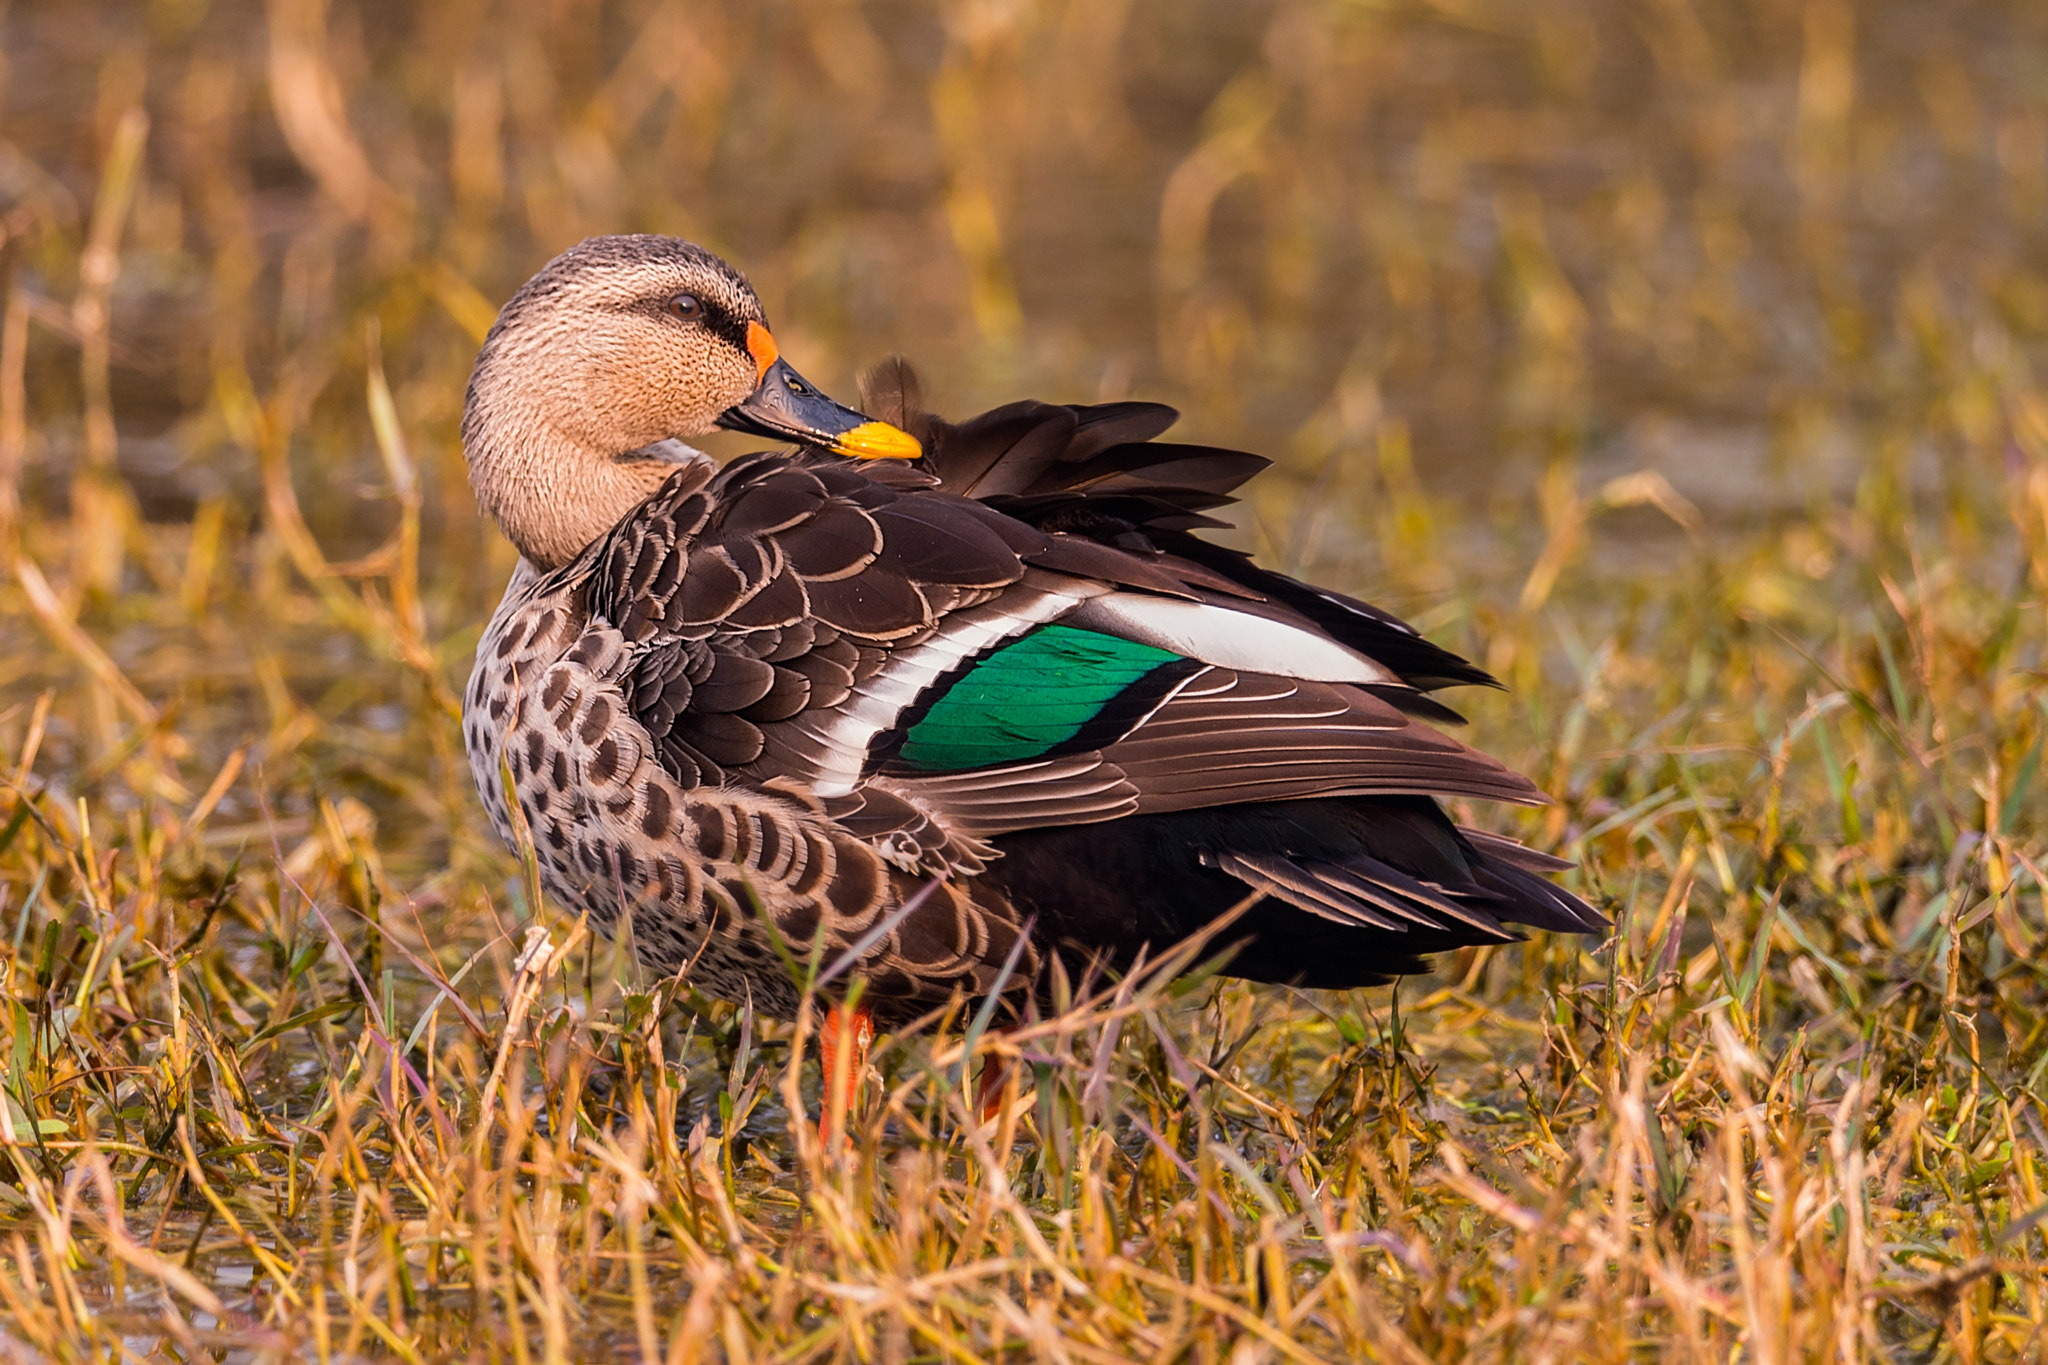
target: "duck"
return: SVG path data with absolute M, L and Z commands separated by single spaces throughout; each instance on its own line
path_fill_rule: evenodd
M 475 359 L 460 430 L 473 491 L 520 556 L 478 645 L 461 721 L 477 791 L 499 838 L 531 852 L 548 895 L 604 935 L 626 935 L 641 966 L 772 1017 L 793 1018 L 818 980 L 826 1119 L 843 1124 L 876 1037 L 953 1003 L 998 1004 L 1006 1021 L 1051 1007 L 1054 981 L 1106 981 L 1203 934 L 1216 935 L 1227 976 L 1339 992 L 1385 983 L 1457 948 L 1517 941 L 1528 930 L 1598 935 L 1608 918 L 1553 879 L 1574 864 L 1451 819 L 1446 800 L 1536 805 L 1548 799 L 1529 779 L 1444 731 L 1463 719 L 1433 694 L 1497 681 L 1384 609 L 1270 569 L 1202 534 L 1268 460 L 1248 452 L 1160 441 L 1178 414 L 1157 402 L 1014 403 L 954 424 L 928 412 L 907 362 L 886 361 L 863 383 L 860 409 L 829 398 L 783 359 L 748 279 L 709 250 L 672 236 L 620 235 L 587 239 L 550 260 L 505 303 Z M 723 427 L 778 443 L 720 464 L 687 442 Z

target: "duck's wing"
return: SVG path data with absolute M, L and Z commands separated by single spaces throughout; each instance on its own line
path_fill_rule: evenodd
M 956 424 L 923 410 L 920 384 L 908 362 L 892 356 L 862 378 L 864 408 L 918 436 L 927 453 L 914 470 L 892 465 L 871 466 L 868 473 L 975 498 L 1026 524 L 1157 560 L 1165 570 L 1190 578 L 1206 572 L 1206 586 L 1264 602 L 1385 665 L 1395 676 L 1379 694 L 1411 715 L 1441 723 L 1462 723 L 1462 716 L 1421 694 L 1454 685 L 1500 686 L 1488 672 L 1431 642 L 1407 622 L 1377 606 L 1259 567 L 1248 554 L 1202 540 L 1193 531 L 1230 525 L 1205 513 L 1233 504 L 1235 490 L 1272 462 L 1249 452 L 1156 440 L 1179 419 L 1176 409 L 1150 401 L 1067 406 L 1022 400 Z
M 736 460 L 707 480 L 679 474 L 591 549 L 584 579 L 592 613 L 617 627 L 632 663 L 622 683 L 627 703 L 654 740 L 661 760 L 683 786 L 716 785 L 762 762 L 777 727 L 833 711 L 881 674 L 892 657 L 932 635 L 942 619 L 1014 589 L 1027 573 L 1019 552 L 1040 548 L 1044 535 L 966 499 L 912 498 L 865 478 L 844 464 L 809 467 L 776 455 Z M 772 775 L 813 778 L 800 764 L 782 761 Z
M 591 610 L 617 628 L 628 655 L 621 690 L 665 765 L 682 785 L 780 781 L 830 801 L 851 796 L 885 769 L 908 782 L 1101 751 L 1100 772 L 1038 772 L 1033 798 L 1002 818 L 958 800 L 959 828 L 974 834 L 1057 813 L 1103 818 L 1135 798 L 1145 810 L 1287 795 L 1405 791 L 1534 801 L 1536 792 L 1500 765 L 1406 717 L 1373 691 L 1400 684 L 1396 673 L 1275 601 L 1253 598 L 1203 566 L 1030 526 L 972 498 L 878 483 L 855 467 L 762 456 L 737 461 L 709 479 L 681 475 L 594 548 L 588 578 Z
M 1200 850 L 1207 864 L 1248 887 L 1322 917 L 1398 933 L 1413 925 L 1474 941 L 1511 939 L 1502 920 L 1580 933 L 1605 924 L 1597 913 L 1538 874 L 1555 864 L 1505 841 L 1462 838 L 1427 800 L 1434 833 L 1461 852 L 1410 863 L 1377 814 L 1367 835 L 1329 859 L 1244 838 L 1248 819 L 1291 826 L 1286 807 L 1328 804 L 1329 798 L 1368 798 L 1373 812 L 1413 797 L 1463 797 L 1528 804 L 1544 797 L 1513 771 L 1414 720 L 1356 683 L 1320 681 L 1224 667 L 1133 640 L 1084 608 L 975 657 L 964 672 L 943 680 L 869 743 L 882 765 L 835 807 L 843 824 L 883 830 L 918 849 L 1010 848 L 1017 836 L 1033 836 L 1133 817 L 1202 817 Z M 1064 623 L 1079 618 L 1106 628 L 1089 630 Z M 989 870 L 1007 879 L 1007 862 Z
M 969 672 L 872 742 L 887 757 L 868 782 L 939 813 L 947 827 L 983 839 L 1044 825 L 1081 823 L 1234 804 L 1318 797 L 1420 795 L 1539 805 L 1546 799 L 1531 783 L 1496 761 L 1411 718 L 1357 685 L 1322 682 L 1213 666 L 1109 636 L 1053 624 L 980 659 Z M 1145 652 L 1087 687 L 1075 677 L 1126 650 Z M 1093 707 L 1087 722 L 1075 727 L 1069 717 Z
M 680 474 L 588 553 L 578 580 L 607 659 L 583 661 L 608 677 L 676 787 L 775 790 L 825 813 L 900 869 L 977 871 L 1004 834 L 1145 815 L 1317 797 L 1418 795 L 1537 802 L 1541 793 L 1502 765 L 1416 721 L 1374 692 L 1399 682 L 1391 670 L 1278 603 L 1223 589 L 1203 566 L 1030 526 L 972 498 L 878 482 L 854 466 L 763 456 L 736 461 L 714 476 Z M 593 771 L 605 766 L 605 736 L 591 735 Z
M 946 824 L 991 839 L 1139 813 L 1229 820 L 1229 805 L 1337 794 L 1375 797 L 1382 818 L 1399 792 L 1541 800 L 1520 777 L 1404 717 L 1456 725 L 1463 718 L 1425 694 L 1452 685 L 1499 685 L 1484 670 L 1428 641 L 1401 619 L 1365 602 L 1259 567 L 1246 555 L 1201 539 L 1194 530 L 1225 524 L 1206 514 L 1230 504 L 1235 489 L 1269 462 L 1248 453 L 1157 441 L 1178 416 L 1170 407 L 1142 402 L 1073 407 L 1019 402 L 955 425 L 925 412 L 914 371 L 894 359 L 871 373 L 862 387 L 866 408 L 917 433 L 929 452 L 915 475 L 949 491 L 974 496 L 1028 524 L 1113 549 L 1188 583 L 1201 604 L 1272 618 L 1375 661 L 1391 678 L 1335 681 L 1257 655 L 1195 677 L 1112 744 L 1028 762 L 944 773 L 906 771 L 918 750 L 900 751 L 864 790 L 869 799 L 944 809 Z M 1426 801 L 1434 839 L 1458 844 L 1464 853 L 1407 859 L 1417 867 L 1449 868 L 1439 889 L 1497 931 L 1494 914 L 1545 928 L 1587 931 L 1605 923 L 1599 914 L 1540 875 L 1566 865 L 1497 837 L 1454 831 Z M 1444 923 L 1443 913 L 1410 895 L 1397 871 L 1373 884 L 1373 865 L 1293 864 L 1268 850 L 1246 852 L 1227 869 L 1237 879 L 1316 914 L 1372 918 L 1372 900 Z M 1159 636 L 1096 619 L 1085 623 L 1162 645 Z M 1116 616 L 1098 601 L 1066 619 Z M 1124 594 L 1114 602 L 1161 608 Z M 1375 840 L 1386 841 L 1385 819 L 1377 818 Z

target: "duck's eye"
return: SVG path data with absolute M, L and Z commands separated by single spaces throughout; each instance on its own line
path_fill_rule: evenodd
M 683 321 L 696 321 L 703 315 L 703 307 L 698 297 L 688 294 L 680 294 L 668 300 L 667 309 L 672 315 Z

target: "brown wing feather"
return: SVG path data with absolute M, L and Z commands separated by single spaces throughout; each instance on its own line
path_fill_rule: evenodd
M 1152 570 L 1237 597 L 1253 599 L 1376 660 L 1420 692 L 1455 685 L 1499 685 L 1486 671 L 1430 642 L 1399 618 L 1377 607 L 1262 568 L 1240 552 L 1206 542 L 1189 533 L 1199 527 L 1228 525 L 1196 514 L 1234 502 L 1233 492 L 1271 462 L 1248 452 L 1156 441 L 1179 417 L 1175 410 L 1161 404 L 1126 402 L 1090 406 L 1016 402 L 953 425 L 923 410 L 921 389 L 907 361 L 893 356 L 863 381 L 863 397 L 923 441 L 928 455 L 917 464 L 947 492 L 975 497 L 1030 525 L 1153 557 Z M 1455 713 L 1396 700 L 1422 717 L 1448 722 Z M 911 472 L 869 470 L 892 478 Z
M 1028 572 L 1018 553 L 1045 550 L 1050 538 L 968 499 L 878 484 L 847 467 L 765 454 L 742 458 L 707 479 L 696 466 L 681 472 L 588 553 L 590 611 L 616 626 L 632 656 L 623 681 L 627 704 L 650 735 L 662 764 L 685 787 L 723 782 L 736 775 L 758 782 L 804 774 L 774 760 L 795 750 L 777 735 L 805 714 L 841 704 L 857 684 L 882 672 L 892 651 L 929 637 L 940 614 L 1020 583 Z
M 1540 804 L 1547 798 L 1527 780 L 1490 757 L 1403 716 L 1396 708 L 1357 688 L 1214 669 L 1196 679 L 1131 734 L 1102 751 L 1139 790 L 1142 810 L 1178 810 L 1236 801 L 1330 795 L 1425 794 Z
M 886 767 L 881 777 L 953 826 L 985 839 L 1025 829 L 1252 802 L 1329 796 L 1454 795 L 1526 805 L 1547 800 L 1533 784 L 1488 756 L 1411 720 L 1361 689 L 1210 668 L 1197 676 L 1127 735 L 1095 751 L 940 776 Z

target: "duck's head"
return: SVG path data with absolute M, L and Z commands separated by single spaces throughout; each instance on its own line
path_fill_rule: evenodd
M 781 359 L 756 294 L 742 275 L 712 253 L 674 237 L 635 235 L 590 238 L 550 261 L 507 302 L 482 346 L 468 390 L 462 433 L 473 486 L 481 503 L 525 556 L 543 569 L 564 563 L 616 523 L 673 472 L 675 458 L 695 454 L 663 443 L 725 427 L 865 458 L 912 458 L 921 452 L 914 437 L 827 398 Z

